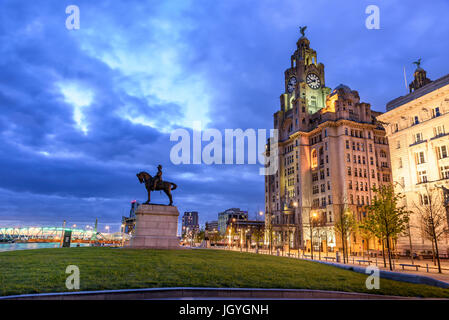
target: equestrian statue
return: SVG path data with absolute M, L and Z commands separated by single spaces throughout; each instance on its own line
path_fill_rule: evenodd
M 145 186 L 148 193 L 148 200 L 143 204 L 150 204 L 151 191 L 155 191 L 160 190 L 164 191 L 168 197 L 170 201 L 169 205 L 171 206 L 173 203 L 171 191 L 176 189 L 177 185 L 174 183 L 162 180 L 162 166 L 158 164 L 158 170 L 157 174 L 153 177 L 148 173 L 143 171 L 137 174 L 140 183 L 145 183 Z

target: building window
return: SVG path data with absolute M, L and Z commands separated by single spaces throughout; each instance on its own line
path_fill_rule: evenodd
M 313 188 L 313 189 L 312 193 L 315 194 L 319 193 L 319 189 L 318 185 L 314 185 Z
M 321 206 L 324 207 L 326 206 L 326 199 L 324 196 L 321 200 Z
M 446 146 L 441 146 L 437 147 L 438 160 L 439 159 L 443 159 L 448 157 L 448 153 L 447 148 Z
M 437 137 L 444 135 L 445 133 L 444 125 L 441 125 L 434 128 L 434 136 Z
M 349 190 L 352 190 L 353 189 L 353 185 L 351 179 L 349 182 L 349 188 L 348 186 Z
M 415 125 L 419 124 L 419 120 L 418 116 L 415 116 L 413 120 L 413 124 Z
M 347 154 L 347 162 L 350 162 L 351 160 L 350 154 Z
M 349 177 L 350 176 L 352 175 L 351 171 L 351 167 L 347 167 L 347 171 Z
M 449 165 L 445 165 L 447 166 L 442 166 L 440 167 L 440 171 L 441 179 L 449 179 Z
M 346 149 L 350 149 L 349 142 L 350 141 L 346 140 Z
M 318 164 L 318 160 L 317 153 L 316 149 L 313 149 L 311 154 L 312 162 L 312 166 L 311 164 L 312 169 L 316 168 Z
M 383 181 L 386 182 L 390 182 L 390 175 L 385 173 L 383 175 Z
M 427 182 L 427 171 L 425 170 L 421 171 L 418 171 L 418 183 L 423 183 Z
M 440 111 L 439 107 L 435 107 L 437 108 L 432 109 L 432 115 L 433 117 L 437 117 L 441 115 L 440 112 Z
M 399 168 L 403 168 L 403 165 L 402 158 L 399 158 L 398 164 L 399 162 L 398 167 Z
M 423 141 L 423 137 L 422 133 L 416 133 L 415 136 L 415 143 L 418 143 Z
M 425 163 L 425 156 L 423 151 L 416 153 L 415 156 L 415 160 L 417 164 L 421 164 Z
M 420 194 L 420 204 L 423 205 L 427 205 L 429 204 L 429 200 L 428 195 L 424 194 Z
M 369 152 L 373 152 L 372 149 L 372 144 L 369 144 Z

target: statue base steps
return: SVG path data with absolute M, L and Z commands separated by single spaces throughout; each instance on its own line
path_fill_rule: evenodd
M 182 249 L 177 236 L 179 212 L 178 212 L 177 207 L 151 204 L 144 204 L 139 206 L 136 212 L 136 224 L 134 234 L 126 248 L 135 249 Z

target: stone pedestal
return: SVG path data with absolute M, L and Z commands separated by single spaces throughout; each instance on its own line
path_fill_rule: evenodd
M 134 234 L 130 241 L 128 248 L 167 249 L 180 249 L 179 241 L 177 237 L 178 221 L 179 212 L 178 212 L 177 207 L 171 206 L 157 205 L 152 204 L 148 205 L 143 205 L 139 206 L 136 212 L 136 224 Z

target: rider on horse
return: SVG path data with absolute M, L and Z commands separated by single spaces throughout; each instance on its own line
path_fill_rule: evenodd
M 162 166 L 160 165 L 158 165 L 158 171 L 156 175 L 153 179 L 153 185 L 152 190 L 155 190 L 158 182 L 162 182 Z

